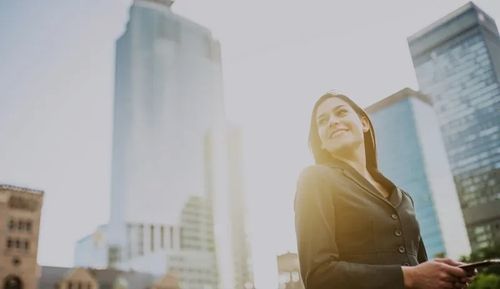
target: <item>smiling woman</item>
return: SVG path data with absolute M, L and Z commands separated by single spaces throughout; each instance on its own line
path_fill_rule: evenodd
M 382 289 L 424 288 L 428 289 L 449 288 L 465 288 L 470 280 L 463 269 L 457 268 L 461 263 L 448 259 L 436 259 L 428 262 L 424 245 L 422 241 L 411 197 L 387 178 L 378 170 L 374 129 L 368 116 L 359 106 L 343 94 L 327 93 L 316 102 L 312 112 L 309 139 L 310 145 L 316 164 L 304 169 L 298 180 L 295 202 L 295 220 L 301 273 L 306 289 L 333 289 L 337 288 Z

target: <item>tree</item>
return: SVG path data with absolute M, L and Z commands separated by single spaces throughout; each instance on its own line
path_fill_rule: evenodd
M 481 261 L 485 260 L 490 259 L 500 258 L 500 246 L 496 246 L 492 247 L 488 247 L 479 249 L 474 251 L 468 256 L 462 256 L 460 259 L 461 262 L 469 263 Z M 491 266 L 491 267 L 480 270 L 481 273 L 488 274 L 492 274 L 500 276 L 500 266 Z
M 475 277 L 469 288 L 472 289 L 500 289 L 500 266 L 492 266 L 487 268 L 481 269 L 479 274 Z M 467 263 L 469 263 L 498 258 L 500 257 L 500 246 L 496 246 L 494 247 L 488 247 L 479 249 L 474 251 L 468 256 L 464 256 L 460 258 L 460 261 Z
M 495 274 L 478 274 L 472 283 L 469 287 L 469 289 L 500 289 L 500 276 Z

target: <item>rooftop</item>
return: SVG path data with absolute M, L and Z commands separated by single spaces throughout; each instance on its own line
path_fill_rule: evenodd
M 12 185 L 4 184 L 0 184 L 0 191 L 2 190 L 6 190 L 20 192 L 26 192 L 43 195 L 45 191 L 33 189 L 29 188 L 21 187 Z
M 368 113 L 373 113 L 388 107 L 406 98 L 415 97 L 428 104 L 432 104 L 430 98 L 426 95 L 414 90 L 410 88 L 405 88 L 375 103 L 365 108 Z

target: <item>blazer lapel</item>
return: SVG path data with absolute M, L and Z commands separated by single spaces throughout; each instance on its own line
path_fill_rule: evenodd
M 339 160 L 335 160 L 335 162 L 328 165 L 340 168 L 345 176 L 350 179 L 359 186 L 366 192 L 374 196 L 392 207 L 396 207 L 400 203 L 393 203 L 387 199 L 383 197 L 383 196 L 378 190 L 378 189 L 362 176 L 353 168 L 345 162 Z M 395 190 L 393 193 L 392 191 L 390 199 L 394 199 L 394 197 L 398 198 L 398 196 L 393 196 L 394 193 L 399 195 L 399 191 Z M 384 176 L 385 181 L 389 181 L 385 178 Z
M 363 177 L 358 173 L 354 171 L 353 173 L 351 170 L 343 170 L 344 175 L 353 181 L 358 185 L 366 192 L 374 196 L 393 207 L 394 207 L 392 203 L 387 199 L 383 197 L 381 193 L 370 183 Z

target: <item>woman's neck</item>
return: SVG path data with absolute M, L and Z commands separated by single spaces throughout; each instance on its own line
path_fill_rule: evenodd
M 342 156 L 335 156 L 335 157 L 348 164 L 352 167 L 365 178 L 370 180 L 371 179 L 371 175 L 369 173 L 367 169 L 366 162 L 366 157 L 365 152 L 364 145 L 361 145 L 356 149 L 347 154 L 342 154 Z
M 358 149 L 353 151 L 349 154 L 342 154 L 342 157 L 336 156 L 335 157 L 346 163 L 356 170 L 357 172 L 375 186 L 386 199 L 390 194 L 385 188 L 376 181 L 374 179 L 367 169 L 366 164 L 366 157 L 365 153 L 364 146 L 360 146 Z

